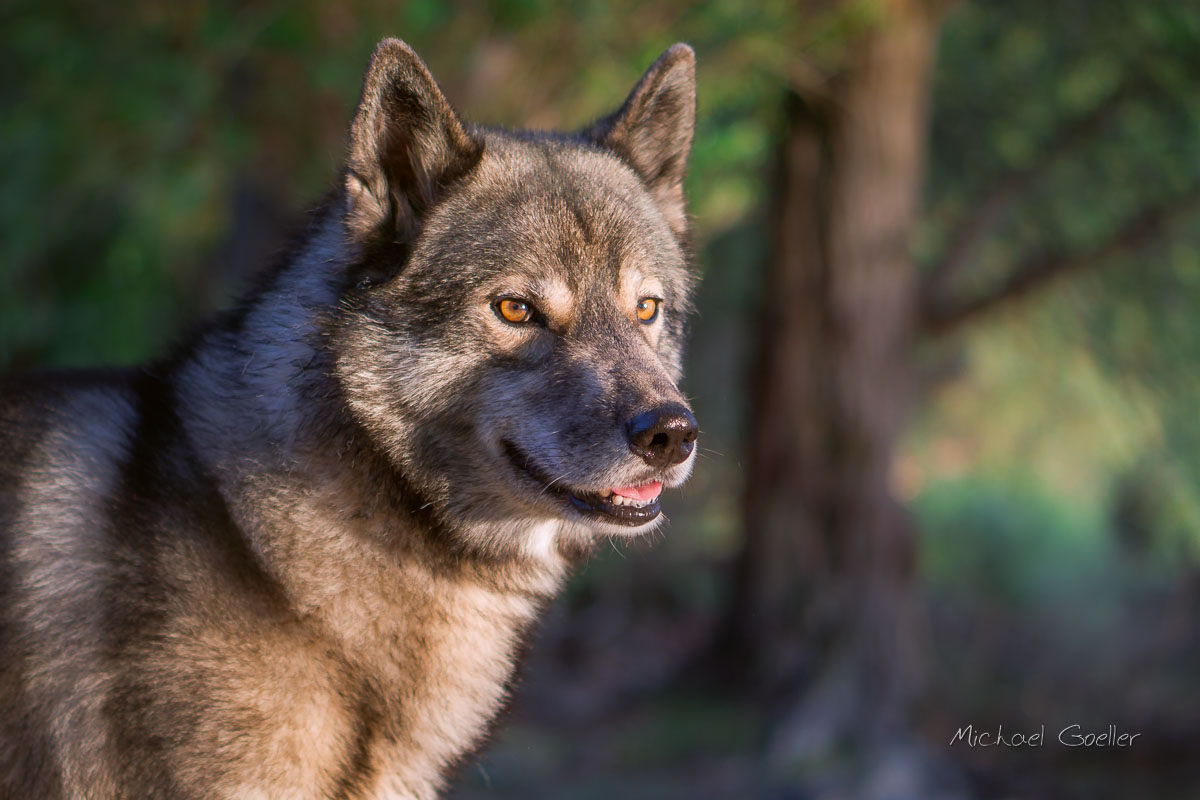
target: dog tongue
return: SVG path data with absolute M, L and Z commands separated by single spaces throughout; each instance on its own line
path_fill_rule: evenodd
M 639 486 L 621 487 L 612 487 L 613 493 L 624 497 L 641 501 L 652 500 L 658 497 L 661 492 L 662 484 L 659 480 Z

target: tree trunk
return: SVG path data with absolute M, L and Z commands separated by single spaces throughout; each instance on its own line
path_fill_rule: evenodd
M 912 588 L 914 546 L 902 512 L 890 495 L 889 474 L 896 442 L 908 409 L 912 381 L 910 351 L 916 316 L 916 274 L 907 249 L 923 170 L 928 74 L 935 45 L 936 13 L 917 0 L 883 0 L 886 18 L 851 44 L 845 70 L 835 79 L 825 100 L 790 98 L 773 224 L 773 254 L 766 285 L 745 498 L 746 546 L 740 559 L 727 654 L 743 660 L 755 684 L 786 692 L 792 709 L 775 742 L 789 756 L 827 754 L 832 747 L 891 732 L 903 724 L 918 677 L 918 627 Z

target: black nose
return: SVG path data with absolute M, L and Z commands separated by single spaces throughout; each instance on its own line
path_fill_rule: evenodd
M 683 462 L 691 454 L 698 431 L 697 423 L 689 409 L 679 404 L 670 404 L 635 415 L 628 423 L 628 431 L 631 450 L 650 465 L 661 468 Z

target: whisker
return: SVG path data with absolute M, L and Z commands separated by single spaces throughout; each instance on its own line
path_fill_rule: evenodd
M 558 477 L 552 480 L 539 492 L 538 497 L 540 498 L 544 493 L 550 489 L 557 483 L 562 482 L 567 476 L 566 472 Z

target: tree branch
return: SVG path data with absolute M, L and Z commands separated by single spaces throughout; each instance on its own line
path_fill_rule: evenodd
M 1062 276 L 1094 267 L 1116 254 L 1140 248 L 1161 234 L 1171 223 L 1200 206 L 1200 181 L 1185 193 L 1149 207 L 1134 215 L 1108 239 L 1092 247 L 1073 254 L 1043 254 L 1029 259 L 995 287 L 976 296 L 955 303 L 942 298 L 922 297 L 920 313 L 920 327 L 923 333 L 943 333 L 998 305 L 1018 299 Z
M 1120 107 L 1139 87 L 1140 81 L 1128 80 L 1083 116 L 1063 125 L 1030 164 L 1010 171 L 991 186 L 954 231 L 944 254 L 923 279 L 920 293 L 935 301 L 953 275 L 959 272 L 974 260 L 979 246 L 1035 181 L 1054 163 L 1063 156 L 1075 150 L 1107 125 Z

